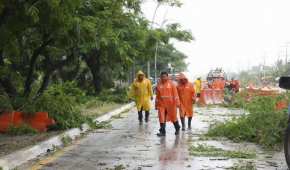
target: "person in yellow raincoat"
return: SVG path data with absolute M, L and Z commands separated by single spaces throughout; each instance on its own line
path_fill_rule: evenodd
M 177 89 L 180 101 L 180 116 L 183 132 L 185 129 L 185 117 L 189 118 L 188 119 L 188 129 L 191 129 L 191 123 L 193 115 L 193 105 L 195 101 L 195 92 L 194 85 L 190 82 L 188 80 L 185 75 L 181 73 L 178 78 L 178 84 Z
M 156 90 L 156 96 L 155 107 L 158 112 L 159 119 L 160 125 L 159 134 L 158 132 L 157 136 L 165 136 L 166 134 L 165 126 L 168 121 L 172 122 L 174 124 L 175 130 L 175 134 L 178 135 L 179 133 L 180 127 L 177 118 L 177 109 L 180 105 L 180 103 L 176 87 L 173 82 L 169 80 L 168 73 L 166 72 L 162 72 L 161 75 L 161 79 L 158 83 Z
M 200 97 L 202 85 L 201 78 L 200 77 L 198 78 L 197 79 L 194 83 L 195 93 L 196 91 L 196 96 L 199 98 Z
M 153 93 L 152 88 L 151 81 L 145 77 L 145 74 L 141 71 L 140 70 L 137 74 L 137 77 L 132 84 L 131 87 L 129 94 L 129 98 L 134 100 L 136 102 L 136 106 L 138 111 L 138 119 L 141 124 L 143 121 L 143 113 L 141 112 L 145 111 L 145 122 L 147 122 L 149 121 L 149 117 L 151 105 L 151 101 L 149 100 L 153 100 Z

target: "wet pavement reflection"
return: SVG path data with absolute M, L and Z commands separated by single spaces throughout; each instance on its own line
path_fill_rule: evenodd
M 256 145 L 244 143 L 239 144 L 228 141 L 208 141 L 200 140 L 201 135 L 207 131 L 211 123 L 219 121 L 224 121 L 234 116 L 238 116 L 245 112 L 238 110 L 229 110 L 225 108 L 215 108 L 196 108 L 197 113 L 192 122 L 192 130 L 188 130 L 181 132 L 179 136 L 174 136 L 174 126 L 169 122 L 166 127 L 167 132 L 167 136 L 160 138 L 155 135 L 159 129 L 159 124 L 156 111 L 152 111 L 150 122 L 141 124 L 137 121 L 137 114 L 135 109 L 131 110 L 125 118 L 121 119 L 116 119 L 112 121 L 113 129 L 102 129 L 96 130 L 72 146 L 71 149 L 65 151 L 61 154 L 42 158 L 42 161 L 34 161 L 19 168 L 22 169 L 31 169 L 31 167 L 38 167 L 34 169 L 55 170 L 76 170 L 80 169 L 85 170 L 101 170 L 112 169 L 145 170 L 150 169 L 163 170 L 204 169 L 202 170 L 219 169 L 227 169 L 242 160 L 204 157 L 196 157 L 190 156 L 188 148 L 193 144 L 203 143 L 222 148 L 230 149 L 234 150 L 238 148 L 248 147 L 256 151 L 260 154 L 257 160 L 252 160 L 256 162 L 258 169 L 268 170 L 286 169 L 282 152 L 275 153 L 271 153 L 271 157 Z M 276 166 L 271 166 L 267 161 L 273 161 Z M 270 158 L 268 160 L 264 157 Z

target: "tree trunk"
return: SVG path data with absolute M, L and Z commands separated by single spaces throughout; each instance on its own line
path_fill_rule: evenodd
M 31 86 L 33 82 L 33 76 L 35 68 L 36 63 L 38 58 L 42 51 L 52 40 L 53 39 L 49 39 L 49 40 L 43 42 L 43 43 L 40 47 L 35 50 L 34 51 L 30 61 L 29 68 L 25 83 L 24 90 L 24 96 L 29 96 L 29 95 L 31 91 Z
M 0 50 L 0 66 L 3 66 L 4 65 L 4 61 L 3 52 L 4 51 Z
M 66 65 L 67 64 L 71 62 L 74 58 L 74 53 L 73 53 L 69 56 L 68 56 L 66 60 L 63 60 L 57 63 L 52 63 L 51 58 L 49 56 L 45 56 L 46 60 L 45 61 L 45 65 L 47 66 L 44 77 L 42 81 L 42 84 L 38 91 L 36 96 L 34 97 L 35 99 L 43 94 L 46 89 L 48 88 L 51 77 L 51 76 L 56 70 L 60 69 Z
M 89 56 L 85 57 L 85 60 L 88 66 L 89 67 L 93 77 L 93 83 L 95 90 L 95 91 L 97 94 L 101 92 L 101 84 L 102 78 L 100 74 L 101 63 L 100 58 L 100 51 L 96 49 L 94 50 L 92 50 Z
M 37 97 L 41 96 L 48 87 L 49 86 L 50 78 L 50 77 L 53 72 L 52 70 L 47 70 L 43 79 L 42 84 L 37 93 L 36 97 Z

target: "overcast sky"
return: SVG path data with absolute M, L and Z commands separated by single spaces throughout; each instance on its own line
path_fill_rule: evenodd
M 236 72 L 264 62 L 269 65 L 279 58 L 285 58 L 285 44 L 289 43 L 288 50 L 290 54 L 290 0 L 183 0 L 183 6 L 180 8 L 173 8 L 164 6 L 159 8 L 155 22 L 161 23 L 164 17 L 171 22 L 180 22 L 184 29 L 191 31 L 196 41 L 189 43 L 174 43 L 177 48 L 188 56 L 189 68 L 190 73 L 196 75 L 206 74 L 211 68 L 222 67 L 227 71 L 232 71 Z M 143 6 L 143 11 L 147 18 L 151 21 L 156 5 L 152 0 L 146 0 Z

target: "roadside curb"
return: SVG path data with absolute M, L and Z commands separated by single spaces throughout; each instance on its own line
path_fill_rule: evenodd
M 54 150 L 56 146 L 57 147 L 60 147 L 64 145 L 63 140 L 64 137 L 68 137 L 72 139 L 73 140 L 80 136 L 80 135 L 85 133 L 89 131 L 90 129 L 89 125 L 85 124 L 83 124 L 80 128 L 76 128 L 68 130 L 61 134 L 53 137 L 45 141 L 39 143 L 33 146 L 28 147 L 7 155 L 0 158 L 0 169 L 6 170 L 13 169 L 23 164 L 44 154 Z M 136 104 L 132 102 L 112 111 L 107 113 L 102 116 L 99 117 L 94 120 L 96 122 L 101 122 L 110 120 L 112 117 L 117 115 L 132 108 L 132 107 Z

